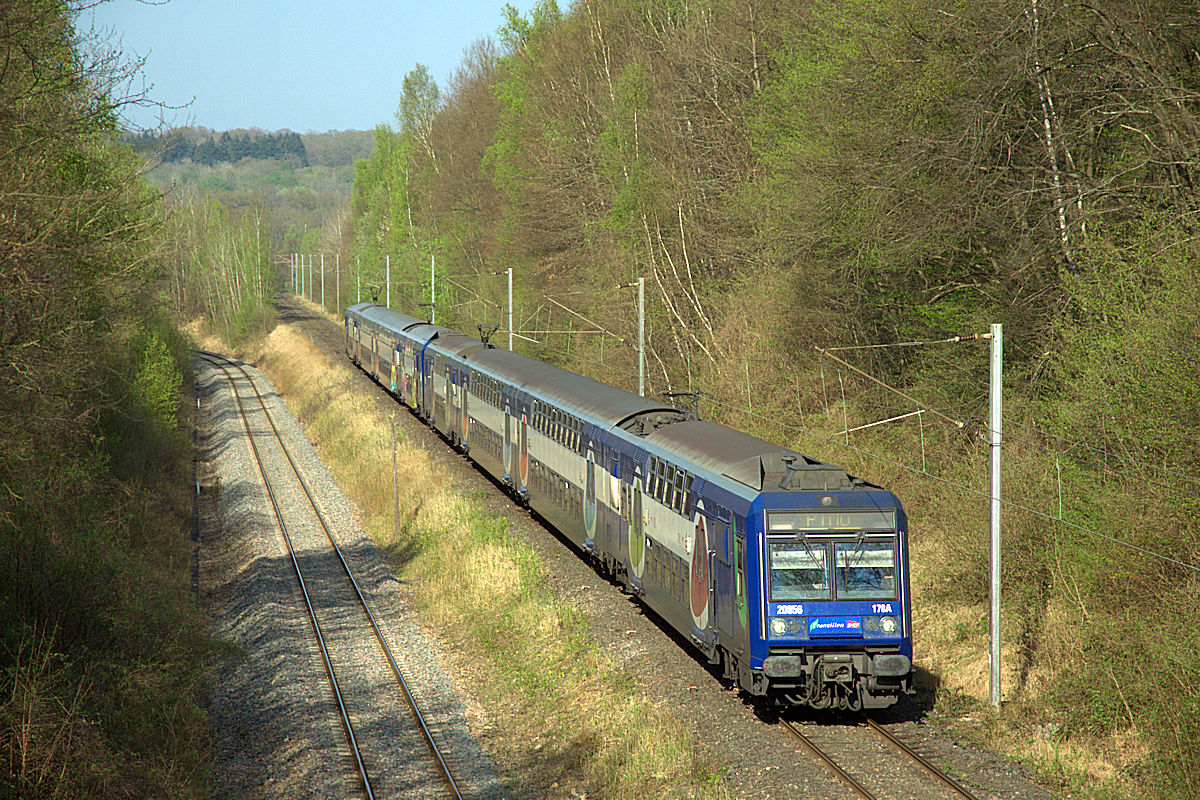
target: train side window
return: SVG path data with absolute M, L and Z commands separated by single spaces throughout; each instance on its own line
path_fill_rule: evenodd
M 667 466 L 665 473 L 665 484 L 663 496 L 663 503 L 670 508 L 674 508 L 675 500 L 675 483 L 676 469 L 672 466 Z
M 692 506 L 691 496 L 694 477 L 690 474 L 685 473 L 682 504 L 682 512 L 685 517 L 691 518 Z
M 657 459 L 655 456 L 650 456 L 647 472 L 648 474 L 648 484 L 646 488 L 646 493 L 653 497 L 655 493 L 657 482 L 656 474 L 655 474 Z

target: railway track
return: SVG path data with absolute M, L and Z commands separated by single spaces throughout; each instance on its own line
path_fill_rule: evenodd
M 318 607 L 334 608 L 347 603 L 318 598 L 320 594 L 349 591 L 354 605 L 368 621 L 376 642 L 424 740 L 433 763 L 450 797 L 462 800 L 463 795 L 391 649 L 371 607 L 326 518 L 285 443 L 251 374 L 240 363 L 215 353 L 195 351 L 197 356 L 221 372 L 227 379 L 260 476 L 271 504 L 273 514 L 286 546 L 337 707 L 350 751 L 365 797 L 373 800 L 377 796 L 369 765 L 370 755 L 355 727 L 354 706 L 365 707 L 371 705 L 370 689 L 353 680 L 339 678 L 339 660 L 344 668 L 350 658 L 339 655 L 345 619 L 327 629 L 323 628 Z M 341 587 L 332 587 L 329 575 L 313 575 L 314 570 L 305 571 L 295 540 L 295 530 L 319 527 L 340 566 Z M 247 410 L 243 396 L 257 404 L 266 426 L 252 427 L 250 416 L 258 412 Z M 274 468 L 268 468 L 266 450 L 276 450 Z M 308 520 L 303 520 L 297 506 L 308 507 Z M 288 468 L 282 470 L 278 455 L 286 462 Z
M 867 787 L 849 770 L 845 768 L 827 751 L 829 744 L 819 745 L 811 734 L 825 726 L 802 723 L 780 718 L 780 723 L 789 734 L 798 740 L 805 749 L 832 772 L 862 800 L 878 800 L 880 796 Z M 902 755 L 905 760 L 918 768 L 949 797 L 959 800 L 977 800 L 975 796 L 917 752 L 873 720 L 864 716 L 861 723 L 873 732 L 892 750 Z

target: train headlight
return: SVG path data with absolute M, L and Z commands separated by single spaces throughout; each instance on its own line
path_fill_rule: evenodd
M 806 617 L 787 616 L 770 618 L 769 630 L 771 638 L 808 638 Z
M 868 638 L 875 637 L 894 637 L 899 635 L 900 626 L 898 616 L 869 616 L 863 618 L 863 635 Z

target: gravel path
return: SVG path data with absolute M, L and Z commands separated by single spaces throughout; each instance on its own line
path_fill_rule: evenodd
M 202 490 L 199 576 L 202 595 L 216 623 L 217 633 L 241 650 L 220 670 L 211 708 L 218 744 L 214 785 L 217 798 L 365 797 L 287 548 L 274 515 L 226 376 L 203 360 L 196 361 L 201 410 Z M 302 492 L 246 380 L 234 369 L 248 419 L 304 576 L 376 797 L 443 798 L 448 794 L 402 694 L 325 534 Z M 465 797 L 498 798 L 503 792 L 490 763 L 466 728 L 463 697 L 436 660 L 434 647 L 399 599 L 399 586 L 383 558 L 356 523 L 349 504 L 268 382 L 250 369 L 280 433 L 350 565 Z

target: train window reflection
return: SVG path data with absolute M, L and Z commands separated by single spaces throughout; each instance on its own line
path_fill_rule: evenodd
M 835 545 L 836 553 L 837 594 L 839 599 L 895 599 L 897 595 L 895 543 L 891 541 L 863 541 L 859 542 L 840 542 Z
M 777 601 L 814 600 L 829 598 L 830 588 L 828 548 L 824 545 L 807 546 L 802 541 L 771 542 L 769 547 L 770 571 L 770 600 Z

